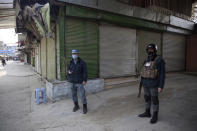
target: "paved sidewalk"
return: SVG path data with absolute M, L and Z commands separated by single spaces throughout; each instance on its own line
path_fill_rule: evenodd
M 6 66 L 4 67 L 3 68 L 1 64 L 0 67 L 0 131 L 33 131 L 34 127 L 31 124 L 31 118 L 30 114 L 32 111 L 32 106 L 33 102 L 34 102 L 32 98 L 33 93 L 33 89 L 39 87 L 43 85 L 44 84 L 40 82 L 39 78 L 29 65 L 24 65 L 24 63 L 11 61 L 8 61 Z
M 44 104 L 36 105 L 34 101 L 34 89 L 45 85 L 35 73 L 30 66 L 15 62 L 11 62 L 4 68 L 0 66 L 0 131 L 196 131 L 197 127 L 196 122 L 197 124 L 197 95 L 197 77 L 193 75 L 187 75 L 182 73 L 170 74 L 167 75 L 165 90 L 160 96 L 160 107 L 159 122 L 154 125 L 149 124 L 149 118 L 142 119 L 137 117 L 138 114 L 144 111 L 144 101 L 142 96 L 139 100 L 137 97 L 137 84 L 127 87 L 116 88 L 87 96 L 89 111 L 87 115 L 83 115 L 81 110 L 75 113 L 72 112 L 73 104 L 71 99 L 64 100 L 53 103 L 51 102 Z

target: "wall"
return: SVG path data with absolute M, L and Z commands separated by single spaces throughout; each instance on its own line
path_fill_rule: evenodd
M 194 28 L 194 24 L 193 22 L 178 18 L 179 17 L 171 16 L 163 16 L 162 14 L 158 14 L 149 10 L 143 8 L 135 7 L 134 6 L 133 11 L 136 11 L 131 13 L 134 14 L 130 16 L 126 15 L 122 15 L 106 12 L 105 12 L 101 10 L 96 10 L 83 7 L 81 7 L 73 5 L 67 5 L 66 8 L 66 14 L 67 16 L 71 16 L 83 18 L 87 18 L 96 20 L 100 20 L 109 22 L 113 22 L 114 24 L 118 24 L 120 25 L 129 27 L 134 28 L 149 29 L 161 31 L 167 31 L 184 34 L 191 34 L 191 32 Z M 139 17 L 140 15 L 140 19 Z
M 129 11 L 128 8 L 133 6 L 137 6 L 145 8 L 146 7 L 153 6 L 162 7 L 178 13 L 182 13 L 188 16 L 191 16 L 192 0 L 155 0 L 57 0 L 60 1 L 66 2 L 70 3 L 84 6 L 88 7 L 101 9 L 105 10 L 109 10 L 119 12 L 124 12 Z
M 140 7 L 144 7 L 138 2 L 142 3 L 140 1 L 136 1 L 138 6 L 133 6 L 123 3 L 122 3 L 117 0 L 57 0 L 60 1 L 66 2 L 78 5 L 92 8 L 110 12 L 117 14 L 133 17 L 146 20 L 151 20 L 149 21 L 156 22 L 171 25 L 170 21 L 171 22 L 174 18 L 171 18 L 172 13 L 168 13 L 168 15 L 164 15 L 163 13 L 159 13 L 158 11 L 152 11 L 151 9 L 143 8 Z M 169 2 L 169 0 L 168 1 L 167 3 L 162 0 L 163 3 L 157 2 L 160 4 L 152 3 L 150 5 L 158 8 L 158 6 L 164 7 L 168 9 L 172 10 L 172 12 L 179 11 L 177 10 L 178 8 L 180 12 L 188 12 L 191 14 L 191 0 L 188 1 L 190 2 L 187 2 L 188 0 L 181 1 L 179 0 Z M 183 31 L 183 28 L 187 30 L 191 30 L 191 27 L 193 30 L 194 23 L 190 21 L 182 19 L 180 20 L 182 23 L 183 24 L 176 23 L 172 24 L 178 27 L 183 26 L 185 27 L 181 28 Z M 178 14 L 178 17 L 174 17 L 178 20 L 180 19 Z M 173 32 L 176 32 L 176 30 L 173 30 Z M 179 13 L 175 13 L 172 15 L 177 14 Z M 122 0 L 125 1 L 129 1 L 127 0 Z M 190 7 L 190 8 L 186 8 L 186 7 Z M 81 11 L 78 12 L 82 13 Z M 190 26 L 189 27 L 189 28 L 186 27 Z M 170 8 L 169 6 L 170 4 Z
M 187 53 L 186 57 L 187 55 L 186 60 L 186 70 L 189 72 L 197 72 L 197 57 L 196 59 L 197 55 L 197 35 L 191 35 L 193 36 L 189 36 L 187 40 Z

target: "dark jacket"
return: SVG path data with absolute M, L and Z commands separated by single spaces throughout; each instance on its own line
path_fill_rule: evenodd
M 165 78 L 165 63 L 161 56 L 160 55 L 156 62 L 156 66 L 158 70 L 159 74 L 159 76 L 157 78 L 153 79 L 149 79 L 141 77 L 141 82 L 144 88 L 145 87 L 157 87 L 164 88 Z M 153 60 L 157 57 L 155 56 L 153 59 L 149 58 L 147 58 L 147 60 L 145 62 L 155 61 Z
M 69 82 L 78 84 L 82 84 L 83 81 L 87 82 L 87 76 L 88 78 L 87 71 L 87 67 L 85 61 L 81 60 L 83 59 L 78 58 L 77 63 L 76 65 L 74 62 L 74 60 L 71 60 L 69 65 L 68 68 L 67 73 L 68 79 Z M 68 73 L 69 71 L 69 70 L 73 73 L 71 74 Z

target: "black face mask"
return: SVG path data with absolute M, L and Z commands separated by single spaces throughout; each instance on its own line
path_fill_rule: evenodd
M 148 52 L 148 56 L 151 57 L 155 55 L 155 53 L 153 52 Z

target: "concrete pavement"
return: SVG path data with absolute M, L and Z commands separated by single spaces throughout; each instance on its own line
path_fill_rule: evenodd
M 149 118 L 142 119 L 137 117 L 138 114 L 144 111 L 144 103 L 143 96 L 139 100 L 137 97 L 137 84 L 125 87 L 111 89 L 95 94 L 87 95 L 89 111 L 87 115 L 83 115 L 81 110 L 75 113 L 72 112 L 73 104 L 71 99 L 64 100 L 55 102 L 56 103 L 49 102 L 45 104 L 36 105 L 34 101 L 34 89 L 40 87 L 44 86 L 44 82 L 40 80 L 39 76 L 34 72 L 30 66 L 21 64 L 20 62 L 9 62 L 7 66 L 4 68 L 0 65 L 0 131 L 94 131 L 167 131 L 195 131 L 197 128 L 197 104 L 197 77 L 194 75 L 187 75 L 183 73 L 175 73 L 169 74 L 168 73 L 164 92 L 160 96 L 160 107 L 159 122 L 154 125 L 149 124 Z

